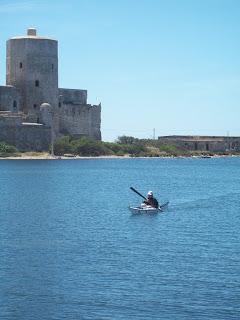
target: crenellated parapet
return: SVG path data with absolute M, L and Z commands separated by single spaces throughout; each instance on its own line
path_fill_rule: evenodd
M 65 134 L 71 135 L 75 137 L 86 136 L 94 139 L 101 140 L 101 104 L 97 105 L 92 105 L 87 102 L 87 90 L 75 89 L 58 88 L 58 42 L 48 37 L 38 36 L 35 28 L 29 28 L 26 35 L 12 38 L 7 41 L 6 68 L 6 86 L 0 86 L 0 140 L 5 141 L 16 146 L 21 150 L 47 150 L 51 141 Z
M 101 140 L 101 132 L 100 128 L 101 124 L 101 104 L 97 105 L 92 105 L 87 103 L 87 90 L 67 89 L 59 89 L 59 127 L 60 133 L 70 135 L 75 137 L 86 136 L 97 140 Z

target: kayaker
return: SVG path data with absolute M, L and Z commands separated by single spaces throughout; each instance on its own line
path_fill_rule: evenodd
M 153 197 L 153 192 L 151 191 L 149 191 L 147 195 L 147 199 L 146 200 L 145 199 L 143 203 L 152 207 L 157 208 L 159 207 L 158 201 Z

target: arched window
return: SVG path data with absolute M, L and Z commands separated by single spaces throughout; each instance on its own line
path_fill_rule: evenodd
M 23 65 L 21 61 L 19 65 L 20 69 L 22 69 Z
M 39 80 L 36 80 L 35 82 L 35 86 L 38 87 L 39 87 Z

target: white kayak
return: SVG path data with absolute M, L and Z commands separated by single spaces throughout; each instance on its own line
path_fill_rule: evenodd
M 152 207 L 148 205 L 143 205 L 135 207 L 129 206 L 129 210 L 134 214 L 143 214 L 145 213 L 150 214 L 154 214 L 162 212 L 166 209 L 167 209 L 169 202 L 167 202 L 162 205 L 161 205 L 157 208 Z

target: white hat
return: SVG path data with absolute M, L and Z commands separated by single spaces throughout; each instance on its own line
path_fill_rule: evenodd
M 148 196 L 153 196 L 153 192 L 151 191 L 149 191 L 148 194 Z

